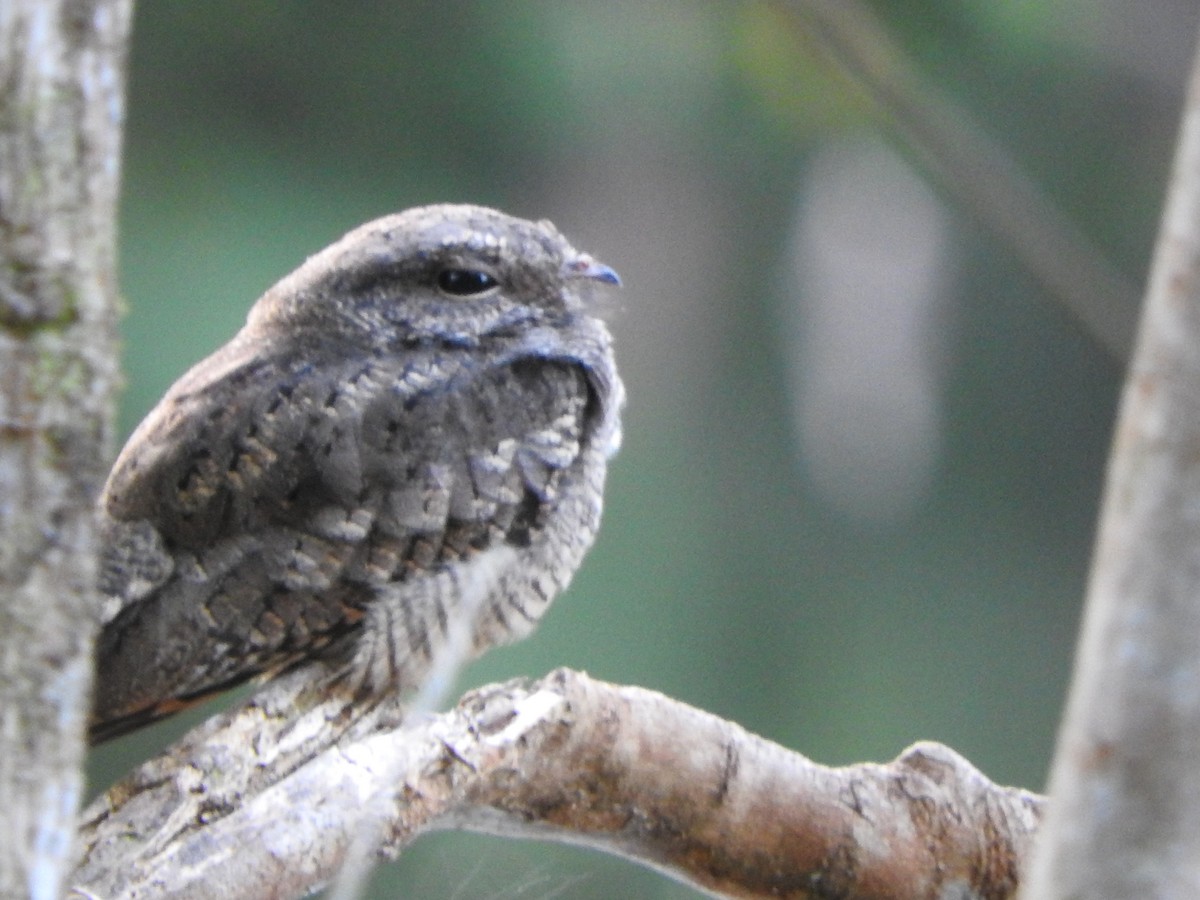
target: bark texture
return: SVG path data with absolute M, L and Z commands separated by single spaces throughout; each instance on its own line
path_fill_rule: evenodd
M 1032 898 L 1200 897 L 1200 771 L 1195 750 L 1200 744 L 1200 437 L 1200 55 L 1193 69 L 1167 203 L 1156 249 L 1138 341 L 1124 389 L 1107 480 L 1076 667 L 1051 779 L 1052 810 L 1025 896 Z
M 0 747 L 0 897 L 56 898 L 72 858 L 74 825 L 80 796 L 84 722 L 91 680 L 90 654 L 95 627 L 93 500 L 109 458 L 115 385 L 115 232 L 125 61 L 131 3 L 123 0 L 4 0 L 0 11 L 0 515 Z
M 998 898 L 1011 896 L 1041 815 L 1042 799 L 1025 791 L 995 786 L 956 753 L 938 744 L 918 743 L 890 764 L 827 768 L 711 715 L 645 689 L 608 684 L 562 669 L 531 685 L 512 683 L 475 690 L 450 713 L 397 727 L 369 714 L 329 741 L 342 702 L 332 699 L 297 719 L 287 712 L 303 702 L 306 680 L 300 673 L 272 684 L 240 710 L 208 724 L 110 790 L 84 816 L 85 859 L 75 883 L 103 898 L 299 896 L 335 878 L 359 842 L 382 856 L 395 855 L 426 830 L 458 828 L 576 843 L 629 857 L 710 892 L 729 897 Z

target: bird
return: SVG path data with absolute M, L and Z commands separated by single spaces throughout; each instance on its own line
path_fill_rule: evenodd
M 455 628 L 466 628 L 470 656 L 526 635 L 573 577 L 599 528 L 607 463 L 620 446 L 624 389 L 615 365 L 611 335 L 597 311 L 596 286 L 621 284 L 614 269 L 575 249 L 549 221 L 526 221 L 480 205 L 442 204 L 412 208 L 362 225 L 307 260 L 257 299 L 238 334 L 180 378 L 138 426 L 118 455 L 99 496 L 101 609 L 89 739 L 94 744 L 133 730 L 245 682 L 313 663 L 350 673 L 366 697 L 415 692 Z

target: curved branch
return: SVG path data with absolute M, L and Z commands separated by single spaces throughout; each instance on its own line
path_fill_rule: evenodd
M 735 725 L 649 690 L 607 684 L 561 669 L 532 684 L 494 685 L 469 693 L 453 711 L 399 728 L 386 725 L 387 713 L 360 719 L 340 741 L 290 759 L 250 734 L 272 719 L 262 711 L 282 696 L 276 683 L 266 689 L 276 700 L 257 700 L 141 769 L 93 806 L 83 830 L 88 856 L 76 876 L 81 888 L 102 896 L 241 897 L 298 895 L 334 878 L 362 829 L 370 828 L 380 853 L 394 856 L 422 832 L 453 828 L 571 842 L 622 855 L 713 892 L 735 897 L 840 896 L 883 898 L 944 896 L 952 888 L 995 897 L 1010 896 L 1041 815 L 1042 799 L 1023 791 L 997 787 L 950 749 L 931 743 L 916 744 L 892 763 L 827 769 Z M 297 739 L 333 710 L 329 706 L 314 719 L 302 716 Z M 282 693 L 302 690 L 295 680 Z

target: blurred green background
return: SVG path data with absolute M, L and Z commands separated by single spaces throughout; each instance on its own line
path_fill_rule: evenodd
M 491 654 L 463 672 L 461 687 L 568 665 L 608 680 L 654 687 L 829 764 L 889 759 L 917 738 L 946 741 L 995 779 L 1039 790 L 1047 770 L 1069 669 L 1122 363 L 1086 332 L 958 186 L 937 177 L 937 139 L 920 152 L 896 139 L 897 114 L 829 65 L 824 44 L 795 4 L 678 2 L 238 2 L 138 3 L 131 64 L 121 230 L 125 352 L 124 434 L 183 370 L 232 335 L 261 291 L 360 221 L 428 201 L 471 201 L 554 221 L 577 244 L 618 269 L 626 282 L 607 310 L 629 396 L 623 449 L 612 467 L 602 536 L 575 582 L 529 641 Z M 1147 270 L 1197 18 L 1194 2 L 895 0 L 870 5 L 906 66 L 1008 152 L 1126 282 L 1133 305 Z M 629 864 L 582 850 L 456 835 L 430 835 L 374 877 L 373 897 L 691 897 L 695 892 Z M 183 726 L 174 722 L 96 752 L 92 784 L 103 786 Z M 1001 172 L 980 163 L 966 175 L 1007 195 Z

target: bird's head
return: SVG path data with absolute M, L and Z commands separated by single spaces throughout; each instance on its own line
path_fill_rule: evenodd
M 491 335 L 511 333 L 521 329 L 565 323 L 586 313 L 592 283 L 620 283 L 614 270 L 573 248 L 551 223 L 522 220 L 491 209 L 469 205 L 436 205 L 416 208 L 367 223 L 320 252 L 270 289 L 250 312 L 250 329 L 313 329 L 374 345 L 428 343 L 475 346 Z

